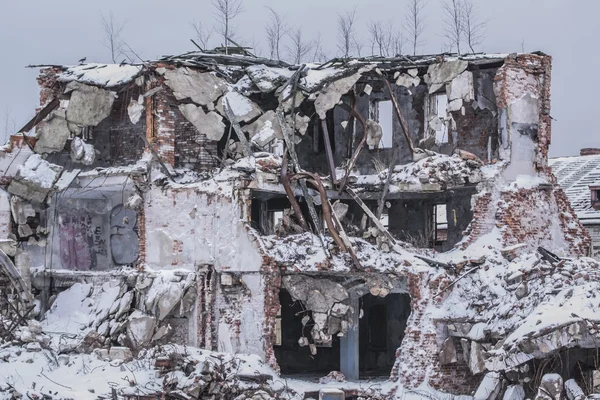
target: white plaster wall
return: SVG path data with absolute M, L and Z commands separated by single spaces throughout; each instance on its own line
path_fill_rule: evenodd
M 0 240 L 7 240 L 12 229 L 11 226 L 12 225 L 11 220 L 10 197 L 9 193 L 1 188 L 0 191 Z
M 153 187 L 145 196 L 146 246 L 146 263 L 149 267 L 161 269 L 170 268 L 183 268 L 192 269 L 203 264 L 212 264 L 217 271 L 259 271 L 262 263 L 262 257 L 244 229 L 240 214 L 240 207 L 235 199 L 213 193 L 202 193 L 193 189 L 165 190 Z
M 265 283 L 262 275 L 255 273 L 247 273 L 242 275 L 242 284 L 245 288 L 244 293 L 226 295 L 221 290 L 215 301 L 216 317 L 218 324 L 218 350 L 223 352 L 256 354 L 266 361 L 263 333 L 266 319 L 264 307 L 264 299 Z

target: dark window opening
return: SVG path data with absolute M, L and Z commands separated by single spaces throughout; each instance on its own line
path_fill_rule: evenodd
M 411 311 L 410 306 L 410 296 L 406 294 L 400 294 L 394 293 L 382 298 L 368 294 L 360 299 L 361 312 L 362 316 L 359 321 L 359 374 L 364 377 L 375 376 L 389 376 L 396 359 L 396 351 L 401 345 L 405 332 L 407 321 Z
M 277 324 L 274 350 L 276 359 L 283 375 L 297 374 L 306 374 L 325 375 L 334 370 L 339 371 L 340 367 L 340 339 L 334 334 L 331 346 L 312 347 L 316 354 L 311 353 L 311 345 L 315 346 L 310 333 L 314 323 L 311 312 L 307 310 L 300 301 L 294 301 L 287 290 L 281 289 L 279 295 L 281 309 Z M 309 317 L 305 325 L 301 324 L 305 315 Z M 307 340 L 299 340 L 303 338 Z
M 291 205 L 287 197 L 275 197 L 267 200 L 263 200 L 259 198 L 252 199 L 251 214 L 251 226 L 264 235 L 272 235 L 276 234 L 282 236 L 304 232 L 300 225 L 300 223 L 292 211 Z M 304 219 L 313 229 L 314 227 L 308 209 L 306 202 L 301 198 L 296 198 L 300 207 Z M 324 222 L 322 215 L 321 207 L 315 205 L 319 221 L 317 221 L 322 230 Z

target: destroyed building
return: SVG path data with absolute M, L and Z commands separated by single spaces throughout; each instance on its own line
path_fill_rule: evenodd
M 558 182 L 569 198 L 571 205 L 576 213 L 579 220 L 589 233 L 591 240 L 591 246 L 592 256 L 600 261 L 600 149 L 592 148 L 585 148 L 580 151 L 580 156 L 552 158 L 549 163 Z
M 589 258 L 590 240 L 547 164 L 551 135 L 550 96 L 551 57 L 544 54 L 400 56 L 396 58 L 335 59 L 324 64 L 293 65 L 244 55 L 192 52 L 138 65 L 43 65 L 38 80 L 42 92 L 36 116 L 1 150 L 0 167 L 3 173 L 0 230 L 5 269 L 13 287 L 23 288 L 22 307 L 42 321 L 43 331 L 71 333 L 59 352 L 128 347 L 134 356 L 143 349 L 167 342 L 227 353 L 250 353 L 284 377 L 323 376 L 339 370 L 348 382 L 381 376 L 410 390 L 424 384 L 441 391 L 490 399 L 507 390 L 518 399 L 534 392 L 558 374 L 583 386 L 597 369 L 584 349 L 596 348 L 599 341 L 592 300 L 584 306 L 575 301 L 593 292 L 597 263 Z M 559 305 L 563 309 L 575 312 L 535 322 Z M 569 352 L 571 365 L 548 361 Z M 576 365 L 587 373 L 573 376 Z

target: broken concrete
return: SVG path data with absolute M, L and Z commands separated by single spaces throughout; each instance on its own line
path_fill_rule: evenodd
M 37 141 L 34 148 L 35 152 L 40 154 L 57 152 L 63 150 L 71 133 L 68 126 L 66 118 L 66 109 L 58 109 L 51 113 L 37 131 Z
M 188 121 L 189 121 L 197 128 L 199 132 L 205 135 L 210 140 L 220 140 L 224 133 L 225 125 L 222 121 L 222 117 L 217 113 L 212 111 L 205 113 L 201 107 L 189 103 L 179 105 L 179 109 Z
M 46 197 L 50 192 L 62 171 L 63 167 L 50 163 L 44 160 L 37 154 L 32 154 L 24 164 L 20 166 L 16 175 L 8 187 L 8 191 L 13 194 L 36 203 L 43 203 Z
M 66 93 L 71 93 L 66 113 L 66 118 L 71 132 L 78 135 L 84 127 L 97 125 L 109 116 L 114 101 L 116 97 L 116 93 L 112 91 L 79 83 L 74 81 L 67 84 Z
M 227 87 L 226 83 L 212 72 L 199 72 L 194 69 L 188 68 L 179 68 L 175 69 L 168 69 L 164 71 L 165 84 L 172 89 L 174 95 L 177 100 L 182 100 L 189 99 L 198 105 L 203 106 L 210 106 L 209 110 L 213 108 L 215 101 L 223 95 Z

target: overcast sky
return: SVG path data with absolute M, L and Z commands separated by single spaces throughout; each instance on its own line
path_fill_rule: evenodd
M 208 0 L 108 0 L 96 1 L 74 0 L 0 0 L 0 124 L 0 134 L 4 129 L 6 119 L 18 129 L 33 116 L 38 101 L 37 70 L 24 68 L 29 64 L 71 64 L 85 56 L 88 61 L 108 62 L 109 53 L 102 43 L 101 13 L 108 14 L 111 10 L 117 20 L 124 23 L 123 38 L 145 59 L 153 59 L 163 55 L 195 50 L 189 39 L 194 36 L 189 21 L 196 19 L 209 26 L 214 24 L 213 8 Z M 594 74 L 600 65 L 599 45 L 600 29 L 597 17 L 600 12 L 600 0 L 474 0 L 481 19 L 489 21 L 483 45 L 478 50 L 489 52 L 515 52 L 540 50 L 553 56 L 552 97 L 553 134 L 551 156 L 576 155 L 581 147 L 600 147 L 600 135 L 597 118 L 599 112 L 596 100 L 600 85 Z M 264 28 L 267 17 L 265 6 L 271 6 L 287 18 L 290 25 L 303 26 L 307 40 L 320 35 L 327 53 L 336 56 L 336 15 L 357 6 L 360 39 L 367 44 L 366 25 L 368 21 L 393 19 L 398 26 L 404 21 L 408 0 L 373 0 L 365 1 L 339 0 L 243 0 L 245 11 L 233 21 L 238 28 L 237 37 L 261 44 L 259 51 L 266 53 Z M 424 43 L 419 52 L 423 54 L 439 53 L 442 48 L 442 13 L 439 0 L 426 0 Z

